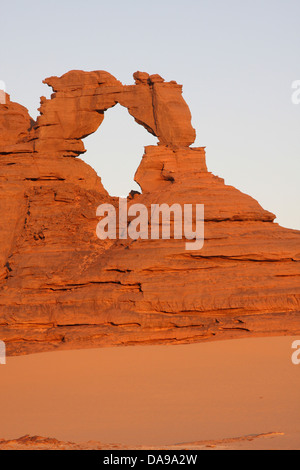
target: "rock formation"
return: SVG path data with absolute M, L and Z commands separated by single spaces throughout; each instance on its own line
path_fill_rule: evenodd
M 266 432 L 268 433 L 246 435 L 232 438 L 226 438 L 218 440 L 209 440 L 170 445 L 150 446 L 135 445 L 133 450 L 208 450 L 206 449 L 215 450 L 259 450 L 256 446 L 254 441 L 260 440 L 267 441 L 264 445 L 263 450 L 267 450 L 265 446 L 270 446 L 270 450 L 278 450 L 278 445 L 282 446 L 281 440 L 285 434 L 280 432 Z M 25 435 L 17 439 L 0 439 L 0 450 L 113 450 L 132 450 L 131 446 L 119 444 L 106 444 L 95 441 L 91 441 L 78 443 L 67 441 L 61 441 L 54 438 L 48 438 L 37 436 Z M 276 443 L 273 447 L 270 443 L 276 439 Z M 286 450 L 283 446 L 280 450 Z
M 300 333 L 299 285 L 300 231 L 282 228 L 274 222 L 275 216 L 265 210 L 252 198 L 225 184 L 223 180 L 207 171 L 204 148 L 189 147 L 196 140 L 189 109 L 182 97 L 182 87 L 175 82 L 166 83 L 160 76 L 136 72 L 134 85 L 125 86 L 108 73 L 101 71 L 92 72 L 72 71 L 60 77 L 51 77 L 44 81 L 55 90 L 50 99 L 41 98 L 40 116 L 33 122 L 24 106 L 11 102 L 8 94 L 6 104 L 0 104 L 0 199 L 1 215 L 0 238 L 0 339 L 6 342 L 8 354 L 15 355 L 48 350 L 131 344 L 187 342 L 241 337 L 253 335 L 279 335 Z M 128 204 L 143 203 L 148 207 L 155 203 L 203 203 L 205 207 L 205 243 L 201 251 L 185 251 L 185 240 L 99 240 L 96 235 L 96 207 L 105 202 L 118 206 L 118 200 L 109 196 L 94 170 L 77 157 L 85 151 L 82 138 L 96 131 L 103 121 L 105 111 L 118 103 L 125 106 L 136 121 L 159 139 L 158 146 L 147 146 L 135 178 L 142 190 L 141 195 L 133 191 L 128 197 Z

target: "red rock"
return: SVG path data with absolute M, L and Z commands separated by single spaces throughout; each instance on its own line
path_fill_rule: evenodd
M 61 77 L 51 77 L 45 81 L 55 90 L 50 100 L 41 99 L 41 114 L 34 123 L 25 108 L 8 100 L 7 105 L 0 105 L 0 199 L 2 223 L 0 230 L 0 339 L 6 341 L 8 354 L 25 354 L 30 352 L 121 344 L 184 342 L 262 335 L 300 334 L 299 291 L 300 232 L 283 228 L 274 222 L 275 216 L 262 208 L 253 198 L 224 183 L 222 179 L 207 171 L 204 148 L 190 148 L 195 137 L 188 108 L 181 95 L 181 86 L 141 72 L 134 74 L 136 85 L 124 86 L 106 71 L 89 72 L 71 71 Z M 76 157 L 84 152 L 82 138 L 96 130 L 104 119 L 104 111 L 118 103 L 126 107 L 135 120 L 159 138 L 159 145 L 146 147 L 144 156 L 136 173 L 136 180 L 142 188 L 142 194 L 132 193 L 128 198 L 128 204 L 143 203 L 148 207 L 155 203 L 203 203 L 205 207 L 205 244 L 201 251 L 185 251 L 185 240 L 99 240 L 96 235 L 96 207 L 106 201 L 117 206 L 118 200 L 109 196 L 93 169 Z
M 35 128 L 35 151 L 44 155 L 78 156 L 85 151 L 82 138 L 94 132 L 99 127 L 103 120 L 105 111 L 119 103 L 123 106 L 127 107 L 129 112 L 139 124 L 143 125 L 147 130 L 158 137 L 160 143 L 171 146 L 188 146 L 195 141 L 195 132 L 191 125 L 191 117 L 189 109 L 182 97 L 182 87 L 173 83 L 165 83 L 159 75 L 150 75 L 138 71 L 134 75 L 136 85 L 124 86 L 109 73 L 101 71 L 93 72 L 71 71 L 60 77 L 51 77 L 43 81 L 55 90 L 51 100 L 42 99 L 40 111 L 41 115 L 37 120 Z
M 32 125 L 33 127 L 34 122 L 30 117 L 26 108 L 16 103 L 10 101 L 10 96 L 6 94 L 5 104 L 0 104 L 0 155 L 4 154 L 23 153 L 32 152 L 33 148 L 32 143 L 28 143 L 28 138 Z
M 138 71 L 133 74 L 133 78 L 135 79 L 135 83 L 138 84 L 142 83 L 142 84 L 146 85 L 148 84 L 149 74 L 144 72 L 143 72 Z

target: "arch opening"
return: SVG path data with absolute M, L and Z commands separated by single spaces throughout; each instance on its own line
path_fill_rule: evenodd
M 87 152 L 79 157 L 92 167 L 101 178 L 104 187 L 111 196 L 127 196 L 131 190 L 137 191 L 141 191 L 140 187 L 134 180 L 135 173 L 141 161 L 145 145 L 157 145 L 158 139 L 152 135 L 142 126 L 137 124 L 126 108 L 118 104 L 104 112 L 104 120 L 96 132 L 82 139 Z

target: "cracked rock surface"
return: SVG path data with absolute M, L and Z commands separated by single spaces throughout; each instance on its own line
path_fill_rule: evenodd
M 300 333 L 300 232 L 280 227 L 274 222 L 275 216 L 261 207 L 253 198 L 226 184 L 207 170 L 204 148 L 190 147 L 196 138 L 189 109 L 182 96 L 182 87 L 175 82 L 166 82 L 159 76 L 138 72 L 134 73 L 135 85 L 125 86 L 107 72 L 71 71 L 61 77 L 51 77 L 44 81 L 55 90 L 50 100 L 42 98 L 39 118 L 34 122 L 24 107 L 10 101 L 8 94 L 6 104 L 0 104 L 0 202 L 1 214 L 0 237 L 0 339 L 5 341 L 9 356 L 51 350 L 133 344 L 174 343 L 268 335 L 295 335 Z M 103 121 L 105 111 L 118 103 L 126 107 L 135 120 L 158 138 L 158 146 L 147 146 L 135 178 L 142 190 L 141 194 L 134 192 L 128 196 L 128 205 L 140 203 L 150 208 L 151 204 L 205 204 L 205 241 L 202 250 L 186 251 L 185 240 L 99 240 L 96 235 L 96 208 L 104 202 L 118 207 L 118 199 L 110 197 L 93 169 L 77 157 L 85 151 L 82 138 L 96 131 Z

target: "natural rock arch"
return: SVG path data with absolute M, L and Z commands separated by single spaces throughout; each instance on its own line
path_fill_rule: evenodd
M 175 147 L 188 147 L 195 141 L 195 131 L 191 125 L 191 116 L 190 111 L 182 96 L 182 86 L 173 81 L 167 83 L 158 75 L 150 75 L 140 72 L 134 73 L 135 85 L 125 86 L 109 73 L 102 71 L 87 72 L 79 71 L 71 71 L 60 77 L 51 77 L 43 81 L 54 89 L 50 101 L 43 97 L 41 99 L 40 115 L 35 126 L 35 151 L 41 154 L 52 152 L 54 155 L 77 156 L 85 151 L 83 144 L 81 139 L 96 131 L 104 119 L 104 112 L 118 103 L 127 108 L 137 123 L 142 125 L 152 134 L 158 138 L 160 144 Z

